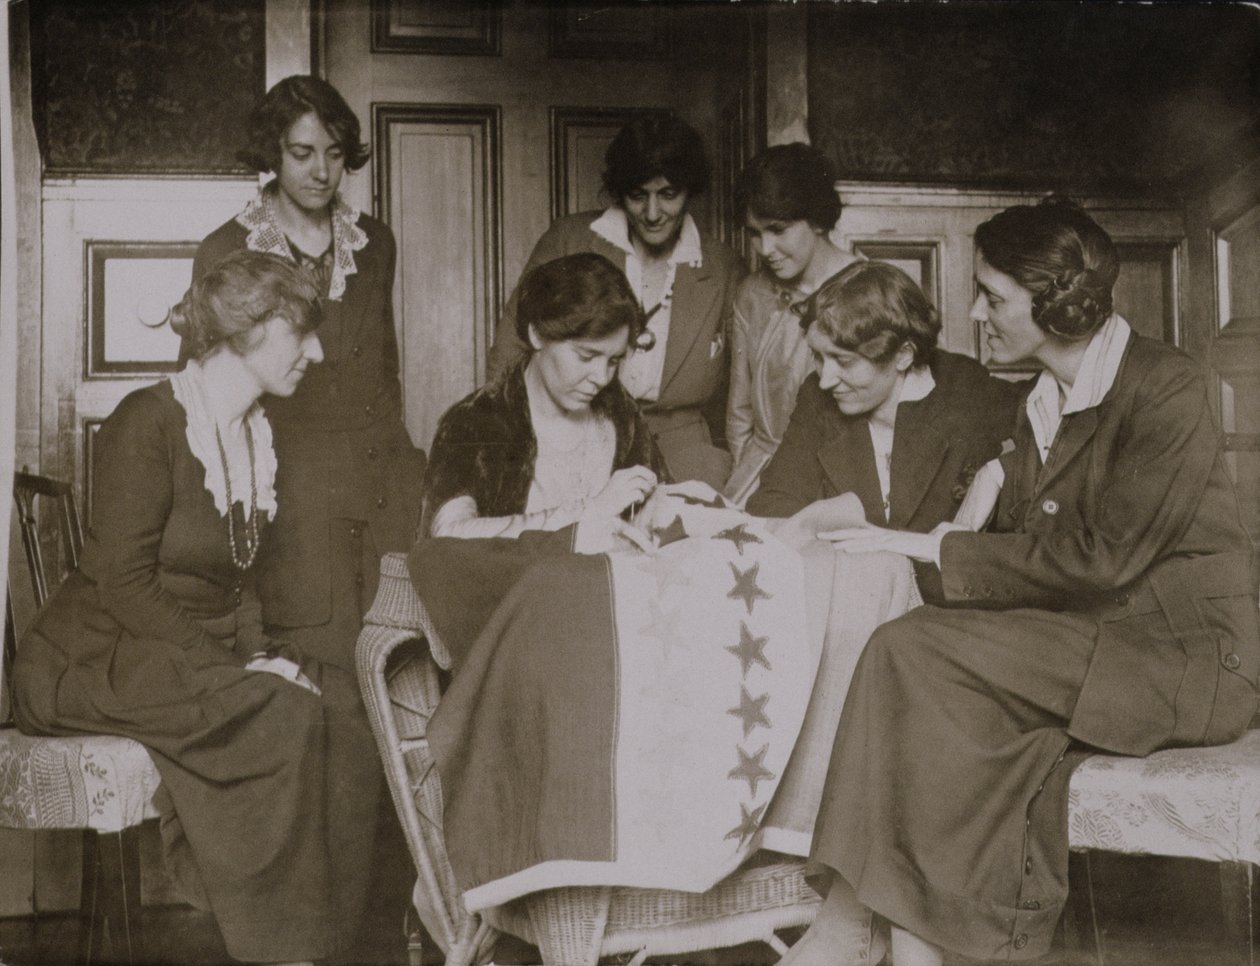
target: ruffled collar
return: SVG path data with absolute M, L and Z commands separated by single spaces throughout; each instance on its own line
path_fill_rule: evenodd
M 175 397 L 186 413 L 186 435 L 189 448 L 205 470 L 205 485 L 219 513 L 226 517 L 229 511 L 227 499 L 227 483 L 215 431 L 216 423 L 209 405 L 203 370 L 198 360 L 190 360 L 183 370 L 171 376 L 169 380 Z M 258 509 L 270 519 L 274 518 L 277 507 L 275 484 L 277 465 L 271 428 L 260 404 L 256 401 L 244 418 L 253 438 L 254 456 L 253 484 L 256 488 Z M 248 509 L 251 487 L 249 464 L 238 461 L 239 465 L 229 464 L 232 472 L 231 487 L 234 497 L 239 497 Z
M 347 277 L 358 272 L 354 254 L 368 245 L 367 235 L 357 223 L 361 214 L 336 194 L 331 205 L 331 221 L 334 253 L 328 298 L 336 301 L 344 294 Z M 261 188 L 258 194 L 237 217 L 236 221 L 249 231 L 245 244 L 248 250 L 273 253 L 297 261 L 275 215 L 275 196 L 277 189 L 274 181 Z

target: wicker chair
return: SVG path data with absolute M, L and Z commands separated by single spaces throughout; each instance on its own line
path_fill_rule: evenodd
M 84 833 L 83 879 L 80 912 L 80 955 L 85 964 L 100 959 L 107 934 L 113 946 L 109 961 L 129 963 L 141 957 L 139 924 L 140 898 L 139 826 L 144 819 L 158 817 L 151 799 L 161 780 L 146 750 L 136 742 L 119 736 L 33 737 L 22 734 L 6 720 L 0 720 L 0 827 L 15 829 L 81 829 Z M 69 567 L 77 566 L 83 537 L 71 487 L 66 483 L 22 472 L 15 474 L 14 491 L 22 540 L 31 576 L 36 606 L 42 606 L 54 586 L 46 573 L 38 531 L 35 498 L 55 500 Z M 6 645 L 5 671 L 13 656 Z M 12 624 L 11 602 L 6 619 Z M 7 682 L 7 674 L 0 674 L 0 682 Z
M 448 966 L 487 961 L 500 930 L 537 945 L 545 963 L 592 964 L 604 956 L 631 954 L 634 966 L 650 955 L 678 954 L 763 940 L 781 955 L 787 948 L 775 931 L 810 924 L 820 901 L 804 879 L 801 860 L 750 862 L 703 895 L 665 890 L 581 887 L 547 890 L 483 914 L 467 913 L 443 844 L 443 794 L 426 736 L 426 726 L 440 696 L 439 668 L 450 667 L 450 659 L 410 582 L 404 555 L 391 553 L 382 560 L 380 588 L 357 644 L 357 666 L 360 683 L 393 798 L 418 872 L 414 901 L 425 928 L 446 954 Z

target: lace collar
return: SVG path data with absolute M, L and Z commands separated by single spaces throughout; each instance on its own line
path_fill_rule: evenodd
M 205 470 L 205 487 L 212 497 L 219 513 L 226 517 L 228 510 L 223 464 L 215 434 L 216 423 L 208 403 L 203 370 L 198 360 L 190 360 L 184 369 L 169 378 L 176 399 L 185 411 L 187 427 L 186 434 L 189 448 Z M 275 484 L 277 464 L 270 425 L 259 403 L 255 402 L 245 417 L 253 438 L 254 454 L 254 482 L 256 486 L 258 508 L 270 519 L 274 518 L 277 507 Z M 249 465 L 233 466 L 232 488 L 234 495 L 241 495 L 248 505 L 250 490 Z
M 347 277 L 358 272 L 353 252 L 362 250 L 368 243 L 367 235 L 357 223 L 361 213 L 344 201 L 338 193 L 331 204 L 331 221 L 334 253 L 328 299 L 339 300 L 345 291 Z M 236 221 L 249 231 L 245 246 L 252 251 L 270 252 L 297 261 L 275 216 L 275 195 L 277 190 L 274 181 L 261 188 L 258 194 L 237 217 Z

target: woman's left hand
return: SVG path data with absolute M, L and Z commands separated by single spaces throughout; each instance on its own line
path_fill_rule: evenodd
M 639 527 L 620 518 L 588 515 L 578 522 L 574 539 L 574 552 L 585 554 L 600 554 L 612 552 L 650 552 L 653 548 L 651 537 Z

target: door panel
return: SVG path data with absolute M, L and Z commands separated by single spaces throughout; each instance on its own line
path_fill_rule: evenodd
M 484 370 L 488 342 L 498 311 L 501 222 L 497 195 L 500 115 L 496 106 L 413 106 L 377 105 L 374 109 L 377 173 L 382 211 L 395 230 L 399 253 L 395 315 L 404 321 L 399 333 L 400 365 L 404 398 L 414 403 L 406 409 L 406 425 L 413 440 L 432 440 L 444 401 L 462 396 Z
M 642 110 L 672 111 L 699 130 L 717 173 L 720 106 L 745 83 L 746 43 L 725 39 L 742 28 L 744 13 L 721 17 L 680 7 L 626 7 L 608 21 L 552 16 L 562 4 L 517 2 L 477 5 L 491 21 L 424 20 L 426 8 L 440 13 L 444 5 L 419 1 L 383 5 L 389 19 L 375 29 L 387 42 L 373 44 L 373 21 L 368 0 L 327 0 L 320 7 L 322 69 L 360 118 L 391 116 L 387 135 L 375 129 L 373 177 L 348 177 L 342 190 L 348 201 L 389 221 L 399 240 L 399 281 L 395 292 L 396 322 L 405 359 L 403 373 L 407 424 L 415 443 L 427 449 L 440 414 L 482 382 L 487 337 L 535 242 L 557 214 L 601 206 L 602 151 L 624 119 Z M 496 113 L 495 148 L 477 141 L 463 120 L 445 134 L 432 112 L 468 106 Z M 438 27 L 494 40 L 499 53 L 475 55 L 430 54 L 419 40 L 440 41 Z M 709 200 L 701 198 L 693 210 L 703 227 L 716 228 Z

